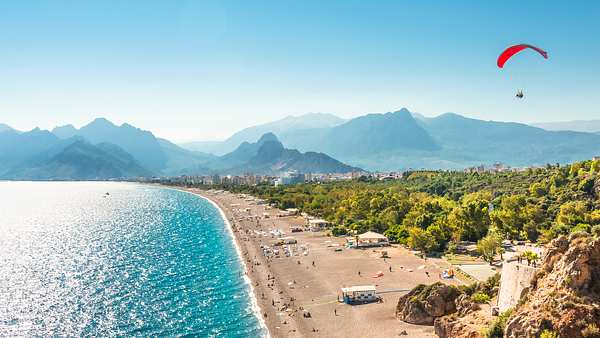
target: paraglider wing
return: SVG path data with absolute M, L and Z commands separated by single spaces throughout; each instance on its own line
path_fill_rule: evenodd
M 545 58 L 549 58 L 547 52 L 541 49 L 531 45 L 525 44 L 520 44 L 518 45 L 511 46 L 504 50 L 498 58 L 497 62 L 498 68 L 503 68 L 504 64 L 514 55 L 520 52 L 525 49 L 529 48 L 535 50 Z

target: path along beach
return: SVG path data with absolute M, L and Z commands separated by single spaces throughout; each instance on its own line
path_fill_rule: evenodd
M 440 280 L 439 274 L 449 266 L 441 259 L 421 259 L 404 248 L 395 246 L 382 248 L 350 249 L 345 247 L 345 239 L 327 236 L 326 232 L 290 232 L 293 227 L 304 227 L 306 220 L 299 216 L 278 217 L 280 210 L 256 203 L 250 198 L 223 191 L 216 192 L 191 188 L 181 189 L 204 197 L 215 203 L 227 217 L 242 255 L 262 317 L 271 337 L 393 337 L 406 333 L 408 337 L 435 337 L 433 327 L 408 324 L 397 320 L 394 315 L 398 299 L 410 289 L 419 284 L 430 284 Z M 352 306 L 339 302 L 341 295 L 340 288 L 359 285 L 375 285 L 384 302 Z M 292 236 L 298 243 L 288 246 L 291 255 L 284 254 L 285 249 L 280 247 L 279 258 L 265 256 L 262 246 L 273 248 L 273 244 L 280 236 Z M 383 277 L 373 278 L 373 274 L 379 271 L 384 273 Z M 381 258 L 382 250 L 387 251 L 389 258 Z

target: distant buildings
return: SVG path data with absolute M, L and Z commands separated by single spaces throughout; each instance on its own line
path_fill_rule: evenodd
M 280 175 L 275 181 L 275 185 L 289 185 L 294 184 L 305 183 L 306 178 L 305 175 L 306 174 L 294 172 L 285 172 Z
M 512 168 L 500 162 L 497 162 L 490 166 L 481 165 L 472 167 L 465 168 L 463 171 L 466 173 L 474 173 L 495 172 L 500 172 L 519 171 L 519 169 L 517 168 Z

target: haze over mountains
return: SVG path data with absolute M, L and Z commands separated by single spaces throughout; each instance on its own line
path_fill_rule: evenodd
M 70 125 L 56 127 L 51 132 L 37 128 L 26 132 L 18 131 L 0 123 L 0 179 L 102 179 L 147 176 L 167 176 L 187 174 L 276 174 L 291 170 L 303 172 L 348 172 L 363 169 L 374 171 L 399 170 L 411 168 L 446 169 L 458 169 L 470 166 L 500 162 L 513 166 L 543 165 L 547 163 L 564 163 L 587 159 L 600 154 L 600 134 L 574 131 L 551 131 L 519 123 L 484 121 L 449 113 L 430 118 L 402 109 L 395 112 L 380 114 L 368 114 L 347 121 L 330 114 L 311 114 L 288 118 L 244 129 L 223 142 L 196 143 L 180 146 L 126 123 L 118 126 L 103 118 L 99 118 L 78 129 Z
M 598 134 L 572 131 L 550 131 L 520 123 L 486 121 L 468 118 L 449 112 L 433 118 L 428 118 L 402 109 L 396 112 L 381 114 L 369 114 L 345 121 L 338 120 L 338 123 L 320 125 L 315 119 L 319 116 L 310 116 L 312 125 L 319 127 L 293 127 L 282 128 L 276 134 L 285 146 L 303 151 L 317 151 L 326 153 L 343 162 L 369 170 L 396 170 L 410 168 L 427 168 L 458 169 L 470 166 L 500 162 L 513 166 L 543 165 L 547 163 L 564 163 L 587 159 L 600 154 L 600 138 Z M 245 129 L 231 136 L 239 140 L 254 142 L 252 130 L 268 130 L 269 126 L 276 125 L 281 121 Z M 211 149 L 197 146 L 193 149 L 204 151 Z M 222 143 L 228 144 L 231 138 Z M 211 147 L 219 147 L 213 143 Z
M 311 152 L 304 154 L 295 150 L 285 149 L 273 134 L 265 134 L 257 143 L 243 143 L 234 151 L 221 157 L 182 148 L 164 139 L 156 138 L 151 132 L 142 130 L 127 124 L 117 126 L 105 119 L 99 118 L 79 129 L 69 125 L 57 127 L 50 132 L 37 128 L 27 132 L 20 132 L 4 125 L 0 126 L 0 179 L 57 180 L 75 179 L 79 180 L 123 178 L 159 175 L 251 173 L 260 174 L 276 174 L 283 171 L 294 170 L 305 172 L 346 172 L 358 169 L 346 165 L 326 155 Z
M 234 134 L 223 142 L 216 141 L 194 142 L 183 143 L 181 146 L 188 149 L 201 151 L 218 155 L 222 155 L 234 150 L 243 142 L 254 142 L 266 133 L 273 133 L 277 135 L 281 135 L 293 130 L 328 128 L 336 126 L 347 121 L 332 114 L 322 113 L 309 113 L 299 116 L 289 116 L 276 121 L 246 128 Z
M 574 120 L 570 121 L 563 121 L 553 122 L 535 123 L 531 125 L 536 126 L 546 130 L 557 131 L 572 131 L 587 132 L 600 133 L 600 120 Z

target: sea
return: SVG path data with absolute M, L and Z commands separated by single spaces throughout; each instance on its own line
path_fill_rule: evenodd
M 0 337 L 28 336 L 93 337 L 135 336 L 262 337 L 267 334 L 254 305 L 251 289 L 231 234 L 219 210 L 207 200 L 188 193 L 166 188 L 132 183 L 102 182 L 0 182 Z

